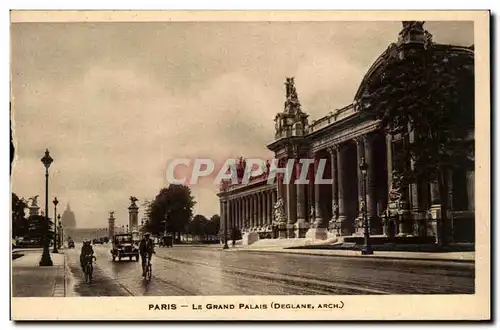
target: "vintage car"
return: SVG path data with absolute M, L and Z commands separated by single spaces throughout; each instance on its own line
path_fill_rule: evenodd
M 172 236 L 170 236 L 166 235 L 168 236 L 164 236 L 159 239 L 159 246 L 162 247 L 172 247 L 173 245 L 173 240 Z
M 68 248 L 71 249 L 71 248 L 75 248 L 75 244 L 74 242 L 71 238 L 69 239 L 68 240 Z
M 119 262 L 123 258 L 128 257 L 131 261 L 135 256 L 135 261 L 139 261 L 139 249 L 137 243 L 135 242 L 132 234 L 118 234 L 114 235 L 113 239 L 111 252 L 113 261 L 115 261 L 117 258 Z

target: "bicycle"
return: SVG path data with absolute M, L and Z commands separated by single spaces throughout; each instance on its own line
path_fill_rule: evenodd
M 92 255 L 93 256 L 87 256 L 86 258 L 86 262 L 84 271 L 85 275 L 85 279 L 86 283 L 92 283 L 93 275 L 93 260 L 96 260 L 96 257 Z
M 147 253 L 144 257 L 143 265 L 143 269 L 145 274 L 144 278 L 149 281 L 150 279 L 151 281 L 152 273 L 152 267 L 149 256 Z M 144 265 L 146 265 L 146 269 L 144 271 Z

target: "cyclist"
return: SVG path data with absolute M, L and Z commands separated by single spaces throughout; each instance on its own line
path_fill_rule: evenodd
M 83 272 L 85 269 L 85 265 L 86 257 L 93 256 L 94 252 L 89 240 L 85 240 L 82 246 L 80 257 L 80 261 L 82 270 Z
M 145 277 L 146 275 L 146 254 L 150 263 L 151 262 L 151 258 L 153 253 L 155 253 L 154 248 L 154 243 L 152 239 L 150 238 L 150 234 L 146 232 L 140 243 L 139 249 L 140 257 L 141 255 L 142 271 L 142 276 Z

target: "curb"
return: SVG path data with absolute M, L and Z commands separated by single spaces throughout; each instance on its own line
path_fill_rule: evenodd
M 55 280 L 54 282 L 54 286 L 53 297 L 65 297 L 66 295 L 66 255 L 64 255 L 64 260 L 63 265 L 58 267 Z
M 286 254 L 297 255 L 308 255 L 329 257 L 346 258 L 357 258 L 376 259 L 395 260 L 418 261 L 428 261 L 447 262 L 451 262 L 467 264 L 475 264 L 475 260 L 459 259 L 447 259 L 425 258 L 410 258 L 394 256 L 379 256 L 373 255 L 369 256 L 361 255 L 345 255 L 327 254 L 323 254 L 311 252 L 300 253 L 284 251 L 278 251 L 256 250 L 243 250 L 243 249 L 239 251 L 243 251 L 257 253 L 257 252 L 264 253 Z

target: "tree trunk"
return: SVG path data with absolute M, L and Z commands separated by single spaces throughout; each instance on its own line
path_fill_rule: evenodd
M 440 199 L 441 204 L 440 209 L 441 216 L 438 219 L 437 228 L 438 226 L 437 235 L 438 247 L 444 247 L 448 246 L 449 242 L 448 207 L 448 186 L 447 173 L 445 168 L 439 166 L 438 173 L 438 183 Z

